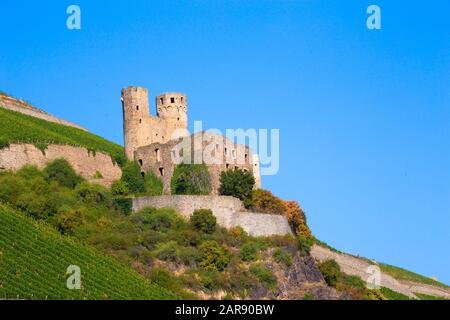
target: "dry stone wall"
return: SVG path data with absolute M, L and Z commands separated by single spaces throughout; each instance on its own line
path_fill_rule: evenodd
M 119 166 L 114 163 L 109 155 L 99 152 L 94 154 L 86 149 L 77 147 L 62 145 L 49 145 L 44 153 L 33 145 L 29 144 L 12 144 L 8 147 L 0 150 L 0 171 L 11 170 L 15 171 L 26 165 L 35 165 L 42 169 L 47 164 L 55 159 L 62 158 L 66 159 L 72 166 L 76 172 L 88 180 L 92 182 L 109 186 L 112 182 L 121 178 L 121 170 Z M 92 179 L 98 170 L 104 178 L 101 179 Z
M 168 207 L 173 208 L 188 219 L 196 209 L 211 209 L 216 217 L 218 224 L 226 228 L 237 227 L 241 227 L 252 236 L 267 236 L 293 234 L 290 226 L 285 216 L 244 212 L 245 209 L 241 201 L 233 197 L 213 195 L 209 196 L 194 196 L 173 195 L 169 196 L 145 197 L 133 199 L 133 211 L 135 212 L 145 207 L 165 208 Z

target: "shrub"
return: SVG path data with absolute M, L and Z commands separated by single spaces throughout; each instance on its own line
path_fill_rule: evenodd
M 142 176 L 141 171 L 139 165 L 135 162 L 127 162 L 122 169 L 122 175 L 121 180 L 127 184 L 130 193 L 135 194 L 145 193 L 145 182 Z
M 311 232 L 307 224 L 306 216 L 304 212 L 296 201 L 286 201 L 285 204 L 285 214 L 287 218 L 293 227 L 295 231 L 298 236 L 309 237 L 311 236 Z
M 259 190 L 253 190 L 253 205 L 256 210 L 267 213 L 272 214 L 277 214 L 282 215 L 285 211 L 285 204 L 283 200 L 277 197 L 267 190 L 257 189 Z
M 193 214 L 190 218 L 190 221 L 193 227 L 197 230 L 206 233 L 210 234 L 214 232 L 216 227 L 216 217 L 215 217 L 210 209 L 202 209 L 198 210 L 195 210 Z
M 155 256 L 160 260 L 176 262 L 178 259 L 178 244 L 174 241 L 170 241 L 165 243 L 161 243 L 157 245 L 155 250 L 154 251 Z
M 93 179 L 103 179 L 103 176 L 100 171 L 96 171 L 94 175 L 93 174 Z
M 21 210 L 38 219 L 45 219 L 53 216 L 57 214 L 58 210 L 58 202 L 56 198 L 53 194 L 46 195 L 33 193 L 22 193 L 18 198 L 16 203 L 16 207 Z
M 113 201 L 115 209 L 120 211 L 125 214 L 128 215 L 132 213 L 132 201 L 131 199 L 123 198 L 117 198 Z
M 216 270 L 220 271 L 224 270 L 230 261 L 231 255 L 230 251 L 226 248 L 219 245 L 216 241 L 212 240 L 213 241 L 207 241 L 201 244 L 199 249 L 200 251 L 200 267 L 206 270 Z
M 147 172 L 149 173 L 146 173 L 144 178 L 145 184 L 146 194 L 150 196 L 159 196 L 163 194 L 163 181 L 152 172 Z
M 206 195 L 210 194 L 212 190 L 211 184 L 211 180 L 206 164 L 180 164 L 175 167 L 173 175 L 171 181 L 171 190 L 172 194 L 183 195 Z
M 247 243 L 243 245 L 240 250 L 240 256 L 242 260 L 247 262 L 250 261 L 255 261 L 257 258 L 257 250 L 256 246 L 252 243 Z
M 56 227 L 61 233 L 66 234 L 72 234 L 75 228 L 83 224 L 84 217 L 82 212 L 78 210 L 72 210 L 59 215 L 58 216 L 56 222 Z
M 155 268 L 153 269 L 152 269 L 149 275 L 150 281 L 170 290 L 174 292 L 178 292 L 182 289 L 180 284 L 177 278 L 171 273 L 165 269 L 161 268 Z
M 112 202 L 111 196 L 106 188 L 102 186 L 94 184 L 90 184 L 86 182 L 80 183 L 75 189 L 75 193 L 82 202 L 87 203 L 93 205 L 100 205 L 111 206 Z
M 20 195 L 27 189 L 23 180 L 19 177 L 8 174 L 1 177 L 0 182 L 1 187 L 0 190 L 0 201 L 9 203 L 14 204 L 17 200 Z
M 73 189 L 75 186 L 83 181 L 83 178 L 76 174 L 76 173 L 69 163 L 64 159 L 57 159 L 47 165 L 44 171 L 45 176 L 48 181 L 54 181 L 58 182 L 62 186 L 64 186 Z
M 124 181 L 120 180 L 116 181 L 111 185 L 111 194 L 116 197 L 123 197 L 128 195 L 129 193 L 129 189 L 127 185 Z
M 304 254 L 309 254 L 312 246 L 314 243 L 314 239 L 312 236 L 308 237 L 301 235 L 299 235 L 298 238 L 299 247 L 299 251 Z
M 143 230 L 147 230 L 162 231 L 169 229 L 175 229 L 179 227 L 185 223 L 180 216 L 172 209 L 165 208 L 163 209 L 148 208 L 144 208 L 133 216 L 133 221 L 137 223 L 139 227 Z
M 329 286 L 336 287 L 340 273 L 340 268 L 336 261 L 332 260 L 328 260 L 318 264 L 318 267 L 324 278 L 326 282 Z
M 270 289 L 272 289 L 276 287 L 277 283 L 277 279 L 271 270 L 270 270 L 264 265 L 260 263 L 256 263 L 258 264 L 255 264 L 250 267 L 250 271 L 258 280 L 264 286 Z
M 220 184 L 219 193 L 222 195 L 226 195 L 235 197 L 243 201 L 246 207 L 250 207 L 252 204 L 252 191 L 255 183 L 255 179 L 251 173 L 244 171 L 240 169 L 233 170 L 223 171 L 220 176 Z
M 289 267 L 290 266 L 293 264 L 293 258 L 291 253 L 285 249 L 283 248 L 276 248 L 273 253 L 273 259 L 278 263 L 282 263 Z
M 195 263 L 199 260 L 199 250 L 193 247 L 180 247 L 179 250 L 178 254 L 179 258 L 180 261 L 187 266 L 191 266 L 196 264 Z

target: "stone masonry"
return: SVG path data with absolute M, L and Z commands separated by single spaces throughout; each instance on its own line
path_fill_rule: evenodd
M 196 209 L 211 209 L 216 218 L 219 225 L 226 228 L 241 227 L 252 236 L 268 236 L 294 234 L 287 220 L 284 216 L 258 213 L 252 213 L 246 212 L 242 202 L 238 199 L 227 196 L 219 196 L 215 195 L 207 196 L 191 196 L 174 195 L 170 196 L 146 197 L 133 199 L 133 213 L 146 207 L 165 208 L 172 208 L 188 219 Z

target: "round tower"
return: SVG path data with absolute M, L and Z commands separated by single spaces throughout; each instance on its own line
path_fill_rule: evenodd
M 131 86 L 122 90 L 121 96 L 123 112 L 124 136 L 124 140 L 125 152 L 128 159 L 133 160 L 134 158 L 134 151 L 139 147 L 145 145 L 145 138 L 147 134 L 146 129 L 146 120 L 149 116 L 148 90 L 144 88 Z
M 177 93 L 165 93 L 156 97 L 157 114 L 159 118 L 163 119 L 166 124 L 166 134 L 167 140 L 174 139 L 185 135 L 188 127 L 187 110 L 187 98 L 185 94 Z

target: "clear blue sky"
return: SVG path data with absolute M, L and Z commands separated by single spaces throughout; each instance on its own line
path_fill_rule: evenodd
M 263 179 L 264 186 L 283 198 L 298 200 L 307 213 L 310 225 L 318 238 L 339 249 L 403 267 L 450 283 L 450 25 L 448 1 L 323 0 L 273 1 L 251 0 L 187 1 L 35 1 L 1 0 L 0 90 L 25 99 L 53 114 L 83 125 L 95 133 L 122 144 L 121 88 L 133 84 L 149 88 L 153 107 L 154 95 L 166 91 L 179 91 L 189 94 L 189 120 L 203 120 L 205 128 L 279 128 L 281 139 L 281 163 L 279 175 Z M 366 7 L 375 3 L 382 8 L 382 31 L 369 31 L 366 27 Z M 69 31 L 66 27 L 66 7 L 77 3 L 82 9 L 82 31 Z

